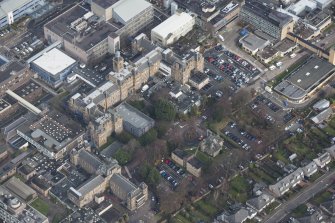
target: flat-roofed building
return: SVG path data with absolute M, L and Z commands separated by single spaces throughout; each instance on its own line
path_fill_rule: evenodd
M 45 4 L 43 0 L 5 0 L 0 2 L 0 29 L 8 25 L 11 25 L 23 16 L 28 15 L 39 9 L 39 8 Z
M 59 159 L 66 155 L 68 151 L 76 147 L 83 142 L 84 131 L 78 124 L 62 114 L 55 111 L 51 111 L 41 116 L 37 115 L 31 117 L 31 120 L 27 120 L 27 122 L 20 126 L 16 130 L 18 135 L 36 147 L 37 150 L 45 155 L 51 159 Z
M 128 37 L 134 35 L 152 23 L 154 16 L 154 10 L 152 5 L 148 2 L 144 0 L 130 1 L 132 0 L 121 0 L 117 1 L 111 0 L 107 1 L 93 0 L 91 4 L 91 8 L 92 12 L 88 12 L 86 8 L 78 4 L 68 10 L 49 22 L 44 27 L 44 32 L 45 38 L 48 42 L 53 43 L 59 41 L 61 42 L 66 52 L 75 58 L 85 63 L 94 63 L 102 59 L 108 53 L 115 54 L 120 48 L 120 44 L 129 41 Z
M 189 10 L 195 18 L 195 23 L 200 26 L 204 30 L 209 32 L 213 35 L 218 31 L 224 27 L 229 25 L 238 18 L 238 15 L 240 11 L 240 4 L 234 1 L 214 1 L 208 2 L 210 1 L 200 3 L 200 2 L 189 1 L 179 0 L 174 0 L 180 8 Z
M 41 176 L 36 176 L 31 179 L 31 185 L 34 189 L 45 197 L 47 197 L 51 188 L 51 184 L 45 179 Z
M 76 61 L 72 58 L 56 48 L 54 48 L 49 51 L 45 53 L 31 63 L 31 68 L 36 71 L 40 78 L 50 85 L 55 88 L 59 87 L 66 78 L 69 73 L 70 73 L 72 68 L 76 65 Z
M 36 170 L 30 166 L 28 165 L 22 165 L 21 167 L 17 168 L 18 175 L 19 173 L 26 181 L 33 177 L 36 173 Z
M 125 202 L 128 209 L 132 211 L 133 211 L 144 205 L 147 200 L 148 200 L 148 188 L 146 184 L 142 183 L 138 186 L 137 186 L 131 182 L 126 178 L 120 174 L 114 174 L 111 178 L 110 182 L 110 186 L 112 193 Z
M 290 100 L 297 102 L 301 102 L 303 101 L 317 90 L 328 80 L 334 75 L 335 70 L 335 66 L 323 59 L 318 57 L 310 57 L 301 65 L 290 73 L 288 77 L 287 77 L 274 88 L 274 90 L 283 95 Z
M 189 84 L 199 90 L 203 88 L 203 87 L 209 83 L 209 78 L 206 74 L 199 72 L 193 72 L 190 77 L 189 82 Z
M 0 66 L 0 97 L 3 96 L 8 89 L 13 90 L 14 90 L 21 86 L 25 83 L 28 82 L 29 78 L 32 77 L 32 72 L 30 72 L 28 66 L 24 62 L 20 61 L 13 61 L 4 64 Z
M 167 19 L 151 30 L 151 40 L 156 43 L 157 43 L 162 46 L 167 46 L 172 44 L 176 42 L 180 37 L 184 36 L 193 29 L 193 27 L 195 24 L 195 18 L 190 15 L 190 14 L 183 12 L 178 12 L 173 15 Z
M 270 44 L 271 43 L 267 40 L 261 38 L 251 33 L 249 33 L 249 34 L 243 37 L 239 40 L 239 42 L 242 46 L 243 49 L 252 55 L 254 55 L 259 51 L 260 51 Z
M 240 15 L 241 20 L 253 26 L 257 29 L 259 29 L 268 34 L 280 40 L 284 39 L 288 33 L 293 31 L 293 27 L 294 23 L 292 16 L 276 11 L 256 0 L 246 0 L 245 5 L 243 5 L 241 10 Z
M 124 102 L 118 106 L 114 109 L 117 114 L 123 119 L 123 126 L 126 131 L 137 137 L 139 137 L 146 133 L 148 131 L 153 127 L 154 127 L 155 121 L 151 118 L 132 106 Z

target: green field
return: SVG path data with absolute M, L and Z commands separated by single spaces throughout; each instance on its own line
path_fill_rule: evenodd
M 47 216 L 49 212 L 49 207 L 47 203 L 41 199 L 39 198 L 35 199 L 31 204 L 30 202 L 30 205 L 44 215 Z

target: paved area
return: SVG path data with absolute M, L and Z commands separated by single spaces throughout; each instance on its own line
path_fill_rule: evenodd
M 310 186 L 306 188 L 292 199 L 288 201 L 287 201 L 278 208 L 273 214 L 268 216 L 264 221 L 266 223 L 275 223 L 279 222 L 284 218 L 293 210 L 300 205 L 307 202 L 310 199 L 320 192 L 327 188 L 332 182 L 334 177 L 335 177 L 335 170 L 332 171 L 327 173 L 323 176 L 321 177 Z

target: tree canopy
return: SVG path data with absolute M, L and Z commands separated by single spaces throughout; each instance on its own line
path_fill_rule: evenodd
M 155 104 L 155 117 L 160 120 L 171 121 L 173 121 L 174 120 L 176 115 L 176 111 L 173 105 L 168 101 L 164 99 L 159 99 Z
M 153 128 L 151 129 L 139 138 L 139 140 L 142 146 L 145 146 L 150 144 L 157 139 L 157 133 L 156 129 Z

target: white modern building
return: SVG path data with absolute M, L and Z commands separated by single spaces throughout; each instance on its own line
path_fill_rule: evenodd
M 30 64 L 31 68 L 39 75 L 39 77 L 53 87 L 59 87 L 71 70 L 76 64 L 76 60 L 75 60 L 58 49 L 54 48 L 39 57 Z
M 167 46 L 172 44 L 177 41 L 180 37 L 185 36 L 188 32 L 192 30 L 195 23 L 195 18 L 188 14 L 184 12 L 176 12 L 176 13 L 160 24 L 151 30 L 151 40 L 156 43 L 160 44 L 162 46 Z
M 0 1 L 0 29 L 15 22 L 20 18 L 25 15 L 29 15 L 30 14 L 40 7 L 44 2 L 44 0 L 2 0 L 4 1 Z

